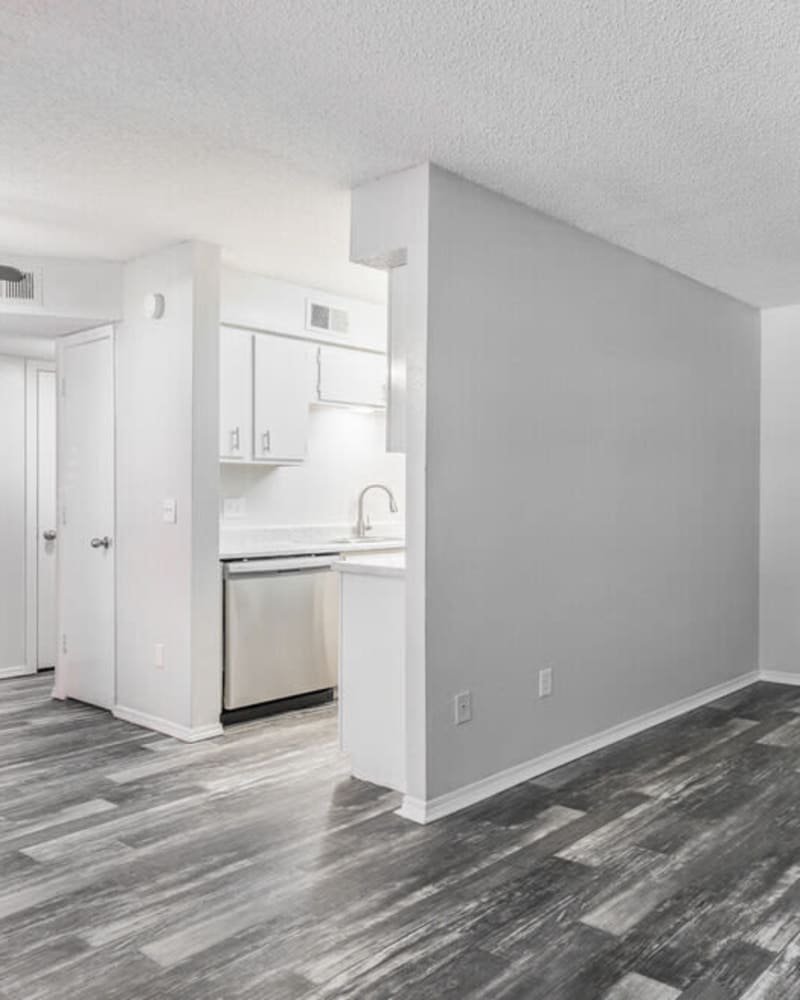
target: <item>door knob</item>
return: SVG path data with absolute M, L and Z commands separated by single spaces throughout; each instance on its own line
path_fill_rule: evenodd
M 49 542 L 55 540 L 57 536 L 57 532 L 51 529 L 43 531 L 43 536 L 44 540 Z
M 102 538 L 98 537 L 91 538 L 90 544 L 92 548 L 101 548 L 108 549 L 111 544 L 111 540 L 109 536 L 103 536 Z

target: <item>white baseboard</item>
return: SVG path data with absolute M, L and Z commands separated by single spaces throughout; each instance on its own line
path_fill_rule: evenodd
M 763 673 L 753 671 L 598 733 L 455 790 L 427 801 L 407 795 L 403 799 L 398 815 L 420 824 L 426 824 L 461 810 L 521 783 L 688 712 L 748 686 L 761 679 L 767 680 Z M 785 683 L 800 684 L 799 677 Z
M 794 673 L 762 669 L 759 673 L 758 679 L 765 682 L 798 686 L 800 683 L 800 673 Z
M 218 723 L 196 728 L 188 727 L 155 716 L 122 706 L 115 706 L 112 710 L 112 714 L 120 720 L 176 738 L 184 742 L 193 743 L 218 737 L 224 734 L 222 725 Z
M 35 668 L 28 667 L 27 665 L 21 665 L 19 666 L 12 666 L 0 668 L 0 679 L 4 679 L 24 676 L 35 675 L 37 672 Z

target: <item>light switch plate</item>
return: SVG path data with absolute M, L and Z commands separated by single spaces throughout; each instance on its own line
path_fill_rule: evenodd
M 171 523 L 173 524 L 177 522 L 177 501 L 173 498 L 165 498 L 162 502 L 162 519 L 164 523 Z

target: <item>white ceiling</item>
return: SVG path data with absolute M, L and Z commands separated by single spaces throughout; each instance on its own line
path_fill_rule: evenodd
M 800 7 L 791 0 L 259 0 L 4 0 L 0 34 L 0 245 L 22 252 L 126 257 L 172 240 L 193 237 L 221 242 L 233 262 L 245 267 L 373 298 L 383 293 L 382 277 L 347 263 L 348 185 L 428 159 L 758 305 L 800 301 Z

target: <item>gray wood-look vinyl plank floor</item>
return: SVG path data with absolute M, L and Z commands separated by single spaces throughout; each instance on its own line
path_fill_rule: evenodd
M 137 728 L 87 706 L 50 701 L 48 677 L 0 680 L 0 1000 L 165 1000 L 441 1000 L 798 1000 L 800 994 L 800 689 L 762 683 L 520 786 L 426 828 L 397 818 L 398 795 L 349 778 L 337 748 L 335 708 L 328 706 L 233 727 L 220 739 L 191 747 Z

